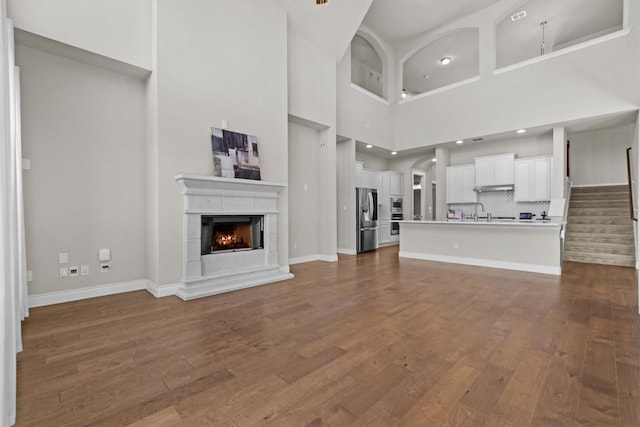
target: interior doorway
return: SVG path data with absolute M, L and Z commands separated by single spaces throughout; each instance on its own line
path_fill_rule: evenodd
M 412 174 L 412 219 L 418 221 L 426 220 L 425 211 L 425 174 L 420 172 L 413 171 Z

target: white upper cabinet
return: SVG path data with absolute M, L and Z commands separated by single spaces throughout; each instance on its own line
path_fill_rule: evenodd
M 390 194 L 394 196 L 403 196 L 404 174 L 396 172 L 391 171 L 393 172 L 389 172 L 390 176 Z
M 549 156 L 538 157 L 519 159 L 515 160 L 515 177 L 514 200 L 517 202 L 532 201 L 549 201 L 551 198 L 551 184 L 553 159 Z
M 515 155 L 512 153 L 499 155 L 480 157 L 475 159 L 475 186 L 489 186 L 514 184 L 514 161 Z
M 477 193 L 473 190 L 475 183 L 476 175 L 475 166 L 473 165 L 447 166 L 447 203 L 451 204 L 456 203 L 472 203 L 477 201 Z

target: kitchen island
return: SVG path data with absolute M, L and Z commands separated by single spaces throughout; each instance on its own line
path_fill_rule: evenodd
M 526 222 L 510 221 L 506 222 L 466 221 L 400 221 L 400 257 L 471 265 L 525 271 L 557 275 L 561 275 L 561 260 L 562 244 L 561 235 L 562 227 L 561 223 L 552 221 L 536 221 Z

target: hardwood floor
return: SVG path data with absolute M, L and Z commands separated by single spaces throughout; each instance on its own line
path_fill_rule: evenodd
M 18 357 L 18 426 L 100 425 L 171 426 L 509 426 L 640 426 L 640 325 L 635 270 L 631 268 L 572 263 L 565 263 L 562 277 L 397 258 L 397 248 L 391 247 L 358 256 L 341 256 L 338 263 L 314 262 L 293 266 L 293 280 L 187 302 L 172 297 L 157 299 L 143 291 L 33 309 L 24 326 L 24 350 Z

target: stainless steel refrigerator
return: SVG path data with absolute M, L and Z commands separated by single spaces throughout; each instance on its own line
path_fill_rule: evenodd
M 356 239 L 356 248 L 358 253 L 377 249 L 377 230 L 378 208 L 377 190 L 369 188 L 356 188 L 356 230 L 357 234 Z

